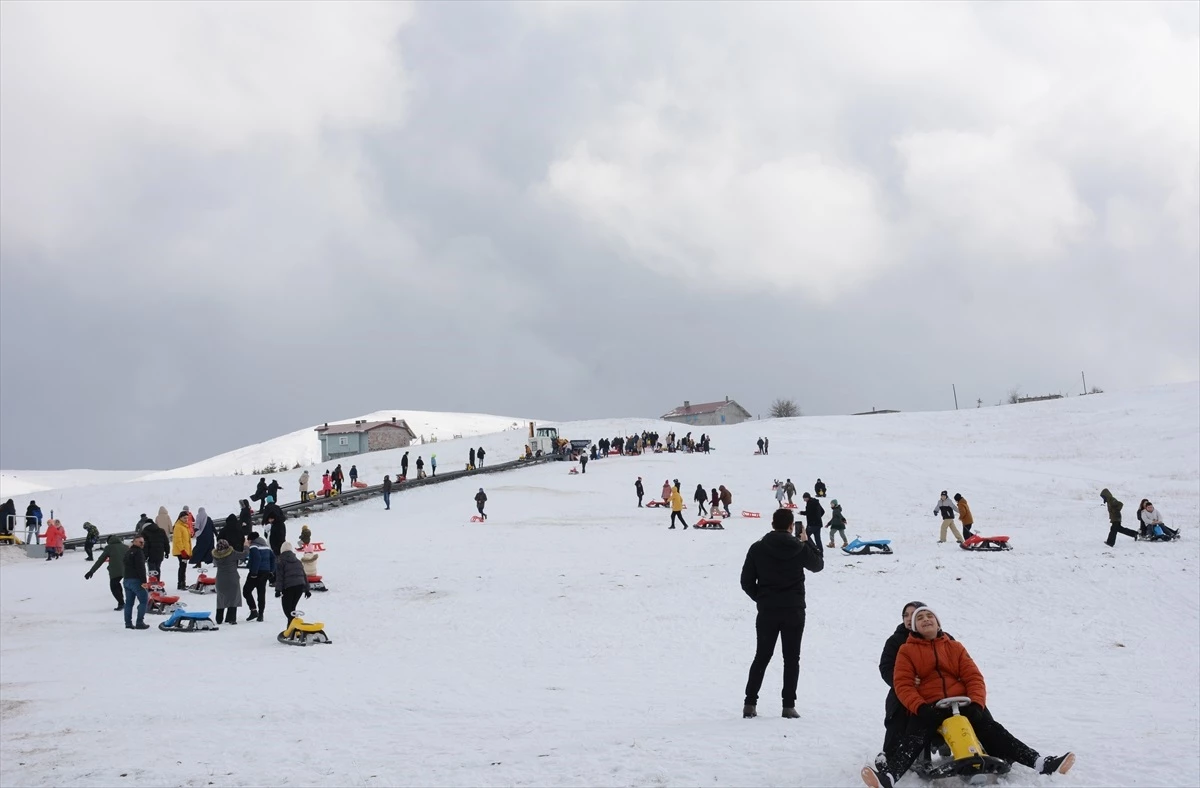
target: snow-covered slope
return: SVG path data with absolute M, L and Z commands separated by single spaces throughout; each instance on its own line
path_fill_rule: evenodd
M 147 474 L 142 479 L 146 481 L 231 475 L 236 473 L 247 474 L 270 465 L 290 469 L 297 464 L 308 466 L 321 461 L 320 442 L 314 425 L 264 442 L 236 449 L 183 467 Z M 484 414 L 393 410 L 384 410 L 329 424 L 352 423 L 357 420 L 382 421 L 393 418 L 405 420 L 419 439 L 428 442 L 447 440 L 455 436 L 470 437 L 514 429 L 522 429 L 529 419 Z
M 277 600 L 268 599 L 267 620 L 195 635 L 124 631 L 101 576 L 85 583 L 79 557 L 5 564 L 0 572 L 0 679 L 6 735 L 0 739 L 0 785 L 815 785 L 852 786 L 881 743 L 884 686 L 875 663 L 907 600 L 925 600 L 969 650 L 987 678 L 990 709 L 1011 732 L 1047 754 L 1073 749 L 1080 758 L 1072 774 L 1047 779 L 1015 766 L 1008 786 L 1194 785 L 1200 744 L 1200 386 L 1189 384 L 1136 392 L 959 412 L 757 422 L 714 430 L 714 453 L 605 459 L 572 476 L 561 463 L 397 493 L 388 512 L 377 500 L 287 523 L 292 535 L 305 523 L 326 546 L 319 568 L 332 590 L 300 603 L 331 635 L 333 644 L 300 649 L 274 642 L 283 622 Z M 799 721 L 779 719 L 780 658 L 769 668 L 757 720 L 741 720 L 742 691 L 754 646 L 754 608 L 737 585 L 745 550 L 767 529 L 772 477 L 790 477 L 807 490 L 818 475 L 845 507 L 850 536 L 893 538 L 894 556 L 851 557 L 827 548 L 825 571 L 808 577 L 808 612 L 801 665 Z M 105 511 L 130 521 L 152 501 L 222 510 L 250 479 L 169 479 L 71 491 L 60 508 Z M 724 531 L 667 530 L 667 513 L 635 507 L 633 480 L 641 475 L 651 496 L 664 479 L 680 478 L 685 492 L 724 483 L 735 493 L 733 508 L 762 511 L 764 520 L 734 518 Z M 1098 491 L 1107 485 L 1132 510 L 1148 496 L 1185 535 L 1173 544 L 1103 543 L 1108 527 Z M 1017 548 L 1008 554 L 970 554 L 936 541 L 935 498 L 943 487 L 969 498 L 981 533 L 1008 533 Z M 113 722 L 113 710 L 127 705 L 131 686 L 146 694 L 137 711 L 139 729 L 154 731 L 152 746 Z M 158 689 L 122 680 L 132 664 L 186 666 Z M 633 428 L 625 420 L 562 425 L 565 435 L 594 437 Z M 393 452 L 368 455 L 358 466 L 374 480 L 397 461 Z M 487 437 L 496 461 L 516 451 L 521 434 Z M 487 525 L 468 522 L 479 485 L 489 494 Z M 445 468 L 474 440 L 437 445 Z M 772 454 L 753 457 L 754 438 L 769 435 Z M 211 609 L 212 598 L 184 594 L 191 609 Z M 219 665 L 238 665 L 251 672 L 231 679 Z M 87 650 L 62 649 L 64 633 Z
M 27 470 L 11 470 L 0 471 L 0 499 L 16 496 L 26 496 L 46 490 L 121 483 L 145 476 L 152 471 L 145 470 L 125 471 L 101 471 L 85 469 L 74 469 L 57 471 Z

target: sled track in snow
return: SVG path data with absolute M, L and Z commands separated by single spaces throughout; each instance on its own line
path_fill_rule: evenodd
M 407 490 L 477 476 L 499 473 L 543 464 L 566 458 L 558 455 L 549 455 L 526 460 L 517 460 L 470 470 L 456 470 L 422 478 L 393 483 L 391 494 L 396 495 Z M 361 488 L 351 488 L 339 495 L 327 498 L 318 498 L 279 505 L 287 515 L 305 515 L 357 503 L 382 496 L 383 486 L 379 484 Z M 134 531 L 102 533 L 96 545 L 102 548 L 109 536 L 115 535 L 126 541 L 136 536 Z M 64 549 L 74 550 L 84 547 L 85 537 L 67 539 L 64 543 Z M 44 553 L 44 544 L 31 544 L 26 546 L 27 550 L 39 556 Z M 255 525 L 261 524 L 261 514 L 254 511 L 251 522 Z

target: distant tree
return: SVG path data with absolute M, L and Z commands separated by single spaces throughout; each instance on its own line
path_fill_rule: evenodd
M 1019 386 L 1016 386 L 1009 390 L 1007 397 L 1007 402 L 1010 404 L 1017 404 L 1020 400 L 1020 393 Z
M 784 418 L 797 417 L 802 415 L 800 408 L 794 400 L 790 399 L 778 398 L 771 404 L 769 416 L 773 418 Z

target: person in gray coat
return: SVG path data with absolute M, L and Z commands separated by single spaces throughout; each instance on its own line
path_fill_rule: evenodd
M 275 583 L 275 597 L 281 599 L 281 604 L 289 625 L 294 617 L 294 611 L 301 596 L 311 597 L 306 571 L 294 552 L 290 542 L 284 542 L 281 546 L 280 552 L 276 560 Z
M 227 540 L 221 539 L 211 554 L 216 571 L 217 610 L 216 615 L 217 623 L 237 624 L 237 609 L 242 604 L 242 591 L 238 569 L 238 561 L 246 552 L 234 550 Z

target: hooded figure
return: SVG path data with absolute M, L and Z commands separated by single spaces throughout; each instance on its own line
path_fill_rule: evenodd
M 286 540 L 286 515 L 276 503 L 268 498 L 268 503 L 263 511 L 262 517 L 265 528 L 269 528 L 268 539 L 273 551 L 277 554 L 281 546 Z
M 1117 533 L 1128 535 L 1136 540 L 1139 532 L 1121 526 L 1123 503 L 1115 498 L 1109 490 L 1106 488 L 1101 491 L 1101 499 L 1106 505 L 1110 522 L 1110 531 L 1106 543 L 1110 547 L 1115 547 Z
M 239 558 L 245 553 L 233 549 L 229 542 L 223 539 L 217 542 L 216 547 L 211 553 L 216 572 L 216 592 L 217 624 L 225 622 L 236 626 L 237 608 L 241 606 L 242 592 L 237 566 Z
M 0 505 L 0 533 L 9 534 L 13 533 L 16 525 L 16 509 L 14 501 L 10 498 Z
M 484 508 L 487 500 L 487 496 L 482 487 L 480 487 L 474 499 L 477 505 L 477 509 L 481 517 L 486 521 L 487 517 L 484 511 Z
M 144 525 L 140 534 L 144 541 L 143 549 L 146 562 L 150 571 L 158 574 L 161 580 L 161 565 L 165 557 L 172 552 L 171 539 L 171 532 L 172 522 L 165 507 L 160 506 L 156 519 Z
M 234 551 L 240 552 L 244 552 L 246 538 L 240 522 L 237 515 L 230 514 L 226 519 L 223 525 L 217 535 L 218 540 L 224 540 L 228 542 Z
M 252 507 L 247 499 L 241 499 L 239 502 L 241 508 L 239 512 L 239 520 L 245 537 L 248 537 L 253 531 L 252 523 L 253 513 Z
M 192 565 L 198 568 L 203 564 L 211 564 L 213 560 L 213 551 L 215 543 L 215 525 L 202 506 L 198 512 L 197 523 L 199 532 L 196 539 L 191 561 Z

